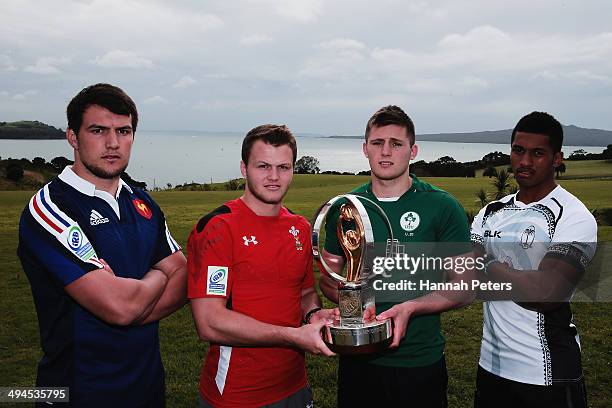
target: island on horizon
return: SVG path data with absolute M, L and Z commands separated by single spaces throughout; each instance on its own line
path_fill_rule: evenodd
M 64 131 L 62 130 L 38 121 L 28 121 L 6 122 L 1 121 L 0 124 L 0 139 L 33 140 L 59 139 L 63 139 L 66 137 Z
M 430 141 L 460 143 L 479 143 L 502 144 L 508 144 L 512 129 L 472 132 L 451 133 L 417 134 L 417 141 Z M 600 129 L 592 129 L 584 128 L 573 125 L 564 126 L 564 140 L 563 144 L 566 146 L 587 146 L 604 147 L 612 142 L 612 131 Z M 334 138 L 363 139 L 363 135 L 336 135 L 327 137 Z
M 57 128 L 38 121 L 20 121 L 16 122 L 0 122 L 0 139 L 34 140 L 51 139 L 65 139 L 65 133 L 61 128 Z M 417 141 L 430 141 L 460 143 L 506 144 L 513 129 L 469 132 L 417 134 Z M 612 131 L 608 130 L 583 128 L 573 125 L 564 126 L 564 146 L 583 146 L 606 147 L 612 140 Z M 364 135 L 334 135 L 328 136 L 309 133 L 296 133 L 297 136 L 345 139 L 362 139 Z M 215 134 L 232 133 L 241 133 L 239 132 L 206 132 Z

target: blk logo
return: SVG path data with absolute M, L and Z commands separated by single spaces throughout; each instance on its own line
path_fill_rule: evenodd
M 495 231 L 485 230 L 484 235 L 485 239 L 486 237 L 493 238 L 501 238 L 501 231 Z

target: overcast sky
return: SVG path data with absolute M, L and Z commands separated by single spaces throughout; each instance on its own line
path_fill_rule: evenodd
M 0 7 L 0 120 L 38 120 L 65 128 L 65 106 L 76 92 L 94 82 L 110 82 L 121 87 L 136 100 L 141 116 L 140 129 L 173 130 L 245 131 L 261 123 L 285 123 L 297 133 L 361 134 L 369 116 L 380 106 L 396 103 L 414 119 L 418 133 L 475 131 L 511 128 L 521 116 L 533 110 L 545 110 L 555 115 L 562 123 L 592 128 L 612 129 L 612 1 L 598 1 L 416 1 L 248 0 L 190 1 L 114 0 L 52 1 L 2 0 Z

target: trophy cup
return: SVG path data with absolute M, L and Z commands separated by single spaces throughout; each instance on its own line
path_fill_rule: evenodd
M 392 243 L 393 237 L 391 225 L 384 211 L 372 200 L 351 194 L 344 194 L 332 198 L 316 213 L 313 229 L 313 254 L 331 278 L 338 282 L 338 301 L 340 317 L 324 330 L 323 339 L 331 351 L 342 354 L 366 354 L 387 348 L 392 339 L 392 327 L 390 318 L 380 322 L 375 319 L 375 305 L 374 292 L 369 281 L 372 276 L 372 266 L 374 255 L 374 236 L 369 216 L 361 200 L 367 201 L 377 209 L 386 223 Z M 336 230 L 337 238 L 346 258 L 346 272 L 344 276 L 332 270 L 327 264 L 319 251 L 320 232 L 330 208 L 340 199 L 345 199 L 346 203 L 341 204 Z

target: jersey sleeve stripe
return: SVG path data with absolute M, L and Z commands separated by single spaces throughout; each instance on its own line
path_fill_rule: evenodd
M 39 204 L 39 199 L 41 202 L 45 195 L 49 196 L 48 185 L 36 193 L 30 201 L 29 208 L 31 214 L 35 221 L 53 236 L 71 253 L 83 262 L 92 264 L 99 268 L 105 267 L 100 261 L 95 250 L 84 233 L 80 233 L 82 237 L 82 251 L 71 248 L 67 241 L 70 227 L 77 227 L 79 231 L 83 231 L 78 224 L 59 209 L 50 199 L 46 199 L 42 205 Z M 61 220 L 61 225 L 57 220 Z M 63 229 L 62 225 L 67 225 Z
M 30 210 L 35 219 L 46 229 L 51 232 L 55 235 L 49 228 L 50 228 L 60 234 L 63 232 L 63 229 L 58 226 L 45 215 L 41 209 L 38 204 L 38 199 L 37 201 L 38 194 L 33 196 L 32 200 L 30 202 Z
M 46 196 L 49 196 L 48 187 L 48 185 L 45 185 L 43 189 L 40 190 L 40 198 L 43 205 L 48 211 L 50 213 L 61 223 L 66 227 L 70 227 L 70 223 L 65 220 L 49 205 L 48 201 L 51 201 L 46 199 Z
M 174 239 L 171 235 L 167 225 L 167 221 L 164 221 L 165 225 L 165 231 L 167 242 L 173 253 L 178 251 L 179 249 L 180 251 L 180 246 Z
M 60 220 L 63 224 L 69 227 L 74 224 L 78 223 L 66 214 L 54 203 L 49 194 L 48 185 L 44 186 L 45 198 L 45 202 L 48 206 L 53 212 Z

